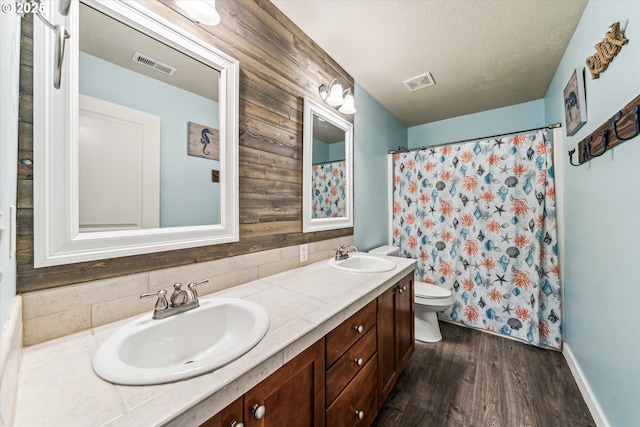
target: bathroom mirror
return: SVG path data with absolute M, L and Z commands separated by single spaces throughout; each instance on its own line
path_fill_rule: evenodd
M 71 36 L 66 40 L 61 72 L 61 87 L 55 90 L 52 79 L 58 60 L 56 33 L 35 18 L 34 23 L 34 56 L 44 61 L 34 61 L 34 265 L 40 267 L 238 241 L 238 62 L 137 2 L 85 0 L 71 3 L 70 14 L 64 18 L 53 7 L 43 13 L 51 23 L 68 27 Z
M 352 171 L 353 135 L 353 125 L 335 112 L 309 98 L 305 98 L 304 107 L 303 138 L 303 232 L 311 232 L 349 227 L 353 227 L 353 176 Z

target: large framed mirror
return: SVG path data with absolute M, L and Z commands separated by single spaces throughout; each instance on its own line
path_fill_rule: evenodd
M 34 266 L 41 267 L 239 241 L 238 186 L 238 61 L 143 6 L 144 2 L 82 0 L 72 3 L 68 16 L 61 16 L 54 7 L 44 9 L 45 18 L 54 24 L 67 26 L 70 36 L 65 44 L 59 89 L 54 88 L 53 79 L 59 59 L 56 34 L 38 19 L 34 20 L 34 95 Z
M 353 227 L 353 125 L 335 112 L 305 96 L 304 105 L 303 134 L 303 232 L 308 232 Z

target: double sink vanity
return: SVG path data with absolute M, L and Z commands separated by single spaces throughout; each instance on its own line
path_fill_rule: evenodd
M 342 247 L 338 257 L 255 280 L 199 299 L 195 282 L 184 289 L 178 286 L 170 297 L 164 289 L 142 295 L 157 300 L 146 314 L 25 348 L 22 355 L 15 425 L 114 426 L 332 426 L 370 425 L 414 349 L 413 314 L 413 260 L 353 253 Z M 39 157 L 34 174 L 34 256 L 33 269 L 218 245 L 240 242 L 239 181 L 239 96 L 240 63 L 214 46 L 211 38 L 165 3 L 81 0 L 62 13 L 49 8 L 42 15 L 87 43 L 69 43 L 64 59 L 72 65 L 62 66 L 62 55 L 53 55 L 57 34 L 39 20 L 34 21 L 34 129 L 34 151 Z M 302 198 L 302 233 L 316 233 L 353 227 L 353 123 L 315 99 L 318 95 L 303 88 L 293 93 L 287 83 L 287 97 L 304 99 L 302 188 L 291 195 Z M 205 78 L 187 78 L 204 83 L 198 88 L 177 84 L 149 109 L 136 103 L 147 98 L 107 88 L 116 59 L 97 56 L 116 41 L 108 34 L 119 34 L 123 46 L 148 44 L 156 56 L 168 49 L 190 72 L 204 67 Z M 135 142 L 145 149 L 139 159 L 156 159 L 130 168 L 111 166 L 118 176 L 98 177 L 102 156 L 86 155 L 87 144 L 111 128 L 111 109 L 128 118 L 134 109 L 148 131 L 133 133 L 159 136 Z M 218 156 L 207 157 L 185 145 L 207 134 L 218 133 Z M 134 203 L 122 203 L 133 210 L 124 218 L 100 205 L 116 206 L 104 197 L 114 193 L 119 201 L 128 190 Z M 172 93 L 197 92 L 208 104 L 195 112 L 185 111 L 192 101 L 174 102 Z M 214 200 L 213 214 L 200 218 L 177 217 L 174 206 L 193 214 L 207 211 L 197 203 Z M 137 188 L 121 171 L 139 170 L 154 185 Z M 132 78 L 128 71 L 138 72 L 127 56 L 124 82 Z M 177 137 L 158 131 L 160 124 L 178 130 Z M 138 80 L 148 87 L 155 87 L 157 75 Z M 89 186 L 88 182 L 107 183 L 109 192 Z M 100 159 L 95 167 L 78 160 L 84 157 Z M 51 69 L 58 70 L 58 85 L 51 85 Z M 107 136 L 105 147 L 126 139 Z M 90 117 L 102 117 L 89 134 Z M 203 169 L 197 179 L 190 181 L 188 172 Z M 242 244 L 253 249 L 249 230 Z M 227 252 L 206 255 L 212 259 L 224 258 Z M 273 239 L 293 231 L 281 228 Z M 173 182 L 174 187 L 159 186 L 159 182 Z M 181 199 L 188 193 L 196 196 L 191 200 Z M 176 112 L 158 107 L 177 106 Z M 141 38 L 137 44 L 127 34 Z M 115 188 L 115 177 L 123 186 Z M 183 134 L 188 122 L 189 136 Z
M 414 349 L 413 332 L 413 272 L 415 260 L 367 255 L 356 253 L 334 266 L 336 260 L 323 261 L 271 276 L 200 298 L 200 307 L 163 319 L 152 319 L 151 308 L 147 314 L 27 348 L 23 355 L 15 425 L 146 425 L 254 426 L 311 425 L 315 426 L 370 425 Z M 126 384 L 158 384 L 154 385 L 115 385 L 99 378 L 91 367 L 95 356 L 111 345 L 111 369 L 122 377 L 109 380 Z

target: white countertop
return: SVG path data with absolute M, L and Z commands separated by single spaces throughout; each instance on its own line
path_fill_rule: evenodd
M 268 332 L 259 344 L 237 360 L 215 371 L 191 379 L 163 385 L 145 386 L 119 386 L 104 381 L 94 374 L 91 364 L 92 357 L 99 345 L 131 318 L 22 349 L 15 422 L 16 427 L 65 426 L 144 426 L 167 425 L 183 426 L 198 425 L 239 397 L 379 295 L 415 268 L 416 260 L 401 258 L 389 258 L 396 263 L 396 269 L 381 273 L 352 273 L 333 269 L 324 261 L 254 281 L 203 297 L 236 297 L 251 300 L 263 306 L 269 314 L 271 323 Z

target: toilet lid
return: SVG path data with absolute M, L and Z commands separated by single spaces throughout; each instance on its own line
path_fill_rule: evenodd
M 448 290 L 436 285 L 428 283 L 422 282 L 415 282 L 415 295 L 419 297 L 426 298 L 445 298 L 451 296 L 451 292 Z

